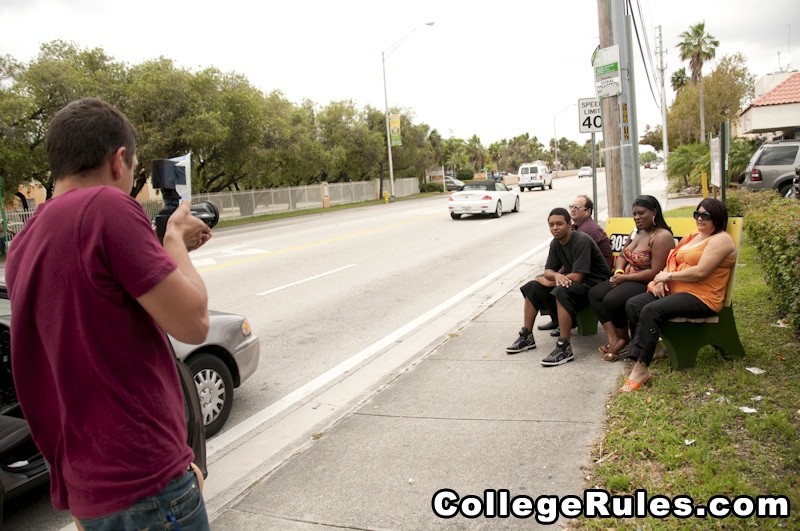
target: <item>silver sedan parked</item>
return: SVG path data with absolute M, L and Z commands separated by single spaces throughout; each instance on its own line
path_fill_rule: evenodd
M 448 206 L 452 219 L 460 219 L 462 215 L 490 214 L 497 218 L 501 217 L 504 212 L 515 212 L 519 211 L 520 202 L 518 193 L 510 189 L 500 182 L 479 180 L 481 181 L 468 181 L 450 196 Z

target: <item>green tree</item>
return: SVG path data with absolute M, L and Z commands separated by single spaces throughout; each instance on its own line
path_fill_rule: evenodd
M 639 141 L 639 145 L 650 145 L 657 151 L 663 151 L 663 130 L 661 125 L 657 125 L 653 128 L 649 127 L 651 126 L 646 124 L 644 132 Z M 648 160 L 643 162 L 649 162 Z
M 689 82 L 689 78 L 686 72 L 685 68 L 682 67 L 673 73 L 670 80 L 672 89 L 678 94 Z
M 754 96 L 755 78 L 749 72 L 746 65 L 746 58 L 740 53 L 724 56 L 718 63 L 716 67 L 704 80 L 703 84 L 706 96 L 706 104 L 704 111 L 706 119 L 709 124 L 712 135 L 719 135 L 719 124 L 723 122 L 735 122 L 746 101 L 751 100 Z
M 700 177 L 703 172 L 708 176 L 710 173 L 710 153 L 708 143 L 682 144 L 668 155 L 667 174 L 670 180 L 671 189 L 678 189 L 682 187 L 696 186 L 700 185 Z
M 487 153 L 480 140 L 477 135 L 473 135 L 467 142 L 465 148 L 469 163 L 470 166 L 473 171 L 479 171 L 484 168 L 487 157 Z
M 681 40 L 677 46 L 682 61 L 688 60 L 691 72 L 691 82 L 699 86 L 700 139 L 705 143 L 705 127 L 702 68 L 705 62 L 714 58 L 719 41 L 705 31 L 705 23 L 701 22 L 692 26 L 680 35 Z

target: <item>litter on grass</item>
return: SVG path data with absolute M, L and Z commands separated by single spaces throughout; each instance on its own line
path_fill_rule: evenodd
M 738 408 L 738 409 L 744 413 L 749 414 L 755 413 L 758 411 L 754 408 L 753 408 L 746 406 L 742 406 Z
M 789 328 L 790 326 L 788 318 L 784 318 L 779 320 L 775 323 L 771 325 L 774 327 L 787 328 Z
M 730 403 L 730 401 L 727 397 L 723 396 L 721 396 L 717 398 L 714 400 L 718 403 Z
M 759 375 L 765 373 L 766 371 L 762 369 L 755 367 L 747 367 L 746 370 L 754 374 Z
M 752 402 L 753 401 L 757 401 L 756 402 L 763 400 L 763 396 L 759 395 L 751 397 Z
M 697 441 L 694 439 L 685 439 L 685 444 L 686 446 L 690 446 L 694 444 Z

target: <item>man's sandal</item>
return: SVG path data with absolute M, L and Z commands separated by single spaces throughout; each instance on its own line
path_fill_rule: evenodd
M 625 393 L 629 393 L 633 392 L 637 390 L 648 383 L 652 379 L 652 375 L 650 373 L 645 379 L 640 382 L 635 381 L 628 378 L 625 381 L 624 385 L 620 388 L 620 392 Z

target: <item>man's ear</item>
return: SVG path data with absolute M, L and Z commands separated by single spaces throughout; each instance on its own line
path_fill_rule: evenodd
M 124 161 L 124 158 L 126 154 L 126 147 L 119 147 L 111 156 L 111 170 L 112 176 L 115 181 L 120 179 L 123 175 L 122 173 Z

